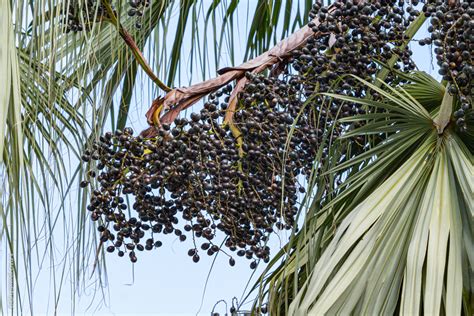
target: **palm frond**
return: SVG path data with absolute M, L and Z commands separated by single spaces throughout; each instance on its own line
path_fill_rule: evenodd
M 345 119 L 346 123 L 366 121 L 365 125 L 347 133 L 341 141 L 357 135 L 385 133 L 390 135 L 385 141 L 348 161 L 331 168 L 326 174 L 345 174 L 346 179 L 338 190 L 335 199 L 326 201 L 315 199 L 308 211 L 303 228 L 287 246 L 284 253 L 277 255 L 278 259 L 285 258 L 281 264 L 275 263 L 261 279 L 260 301 L 265 295 L 269 300 L 270 311 L 274 313 L 287 313 L 292 315 L 335 314 L 392 314 L 396 311 L 406 314 L 417 314 L 422 310 L 431 314 L 460 314 L 461 308 L 470 312 L 472 261 L 466 260 L 472 247 L 473 182 L 472 154 L 451 124 L 440 135 L 435 127 L 434 121 L 442 104 L 454 100 L 442 97 L 447 94 L 443 86 L 421 73 L 416 73 L 408 84 L 393 88 L 382 84 L 384 89 L 365 83 L 382 97 L 382 102 L 331 94 L 327 96 L 350 102 L 364 104 L 369 110 L 368 114 Z M 432 91 L 429 101 L 427 91 Z

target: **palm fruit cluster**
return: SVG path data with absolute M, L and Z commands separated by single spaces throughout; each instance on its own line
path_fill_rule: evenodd
M 329 8 L 315 2 L 310 13 L 310 20 L 318 18 L 321 23 L 309 22 L 314 35 L 283 62 L 285 67 L 268 75 L 246 73 L 248 83 L 238 96 L 238 104 L 232 122 L 241 134 L 236 136 L 224 121 L 230 95 L 234 88 L 230 85 L 209 96 L 202 109 L 191 114 L 188 118 L 179 117 L 171 125 L 163 124 L 157 128 L 157 136 L 149 138 L 134 135 L 130 128 L 102 135 L 83 156 L 84 161 L 90 163 L 91 168 L 81 186 L 92 188 L 88 207 L 92 220 L 98 221 L 98 229 L 107 251 L 129 257 L 132 262 L 137 262 L 137 252 L 162 246 L 162 235 L 172 234 L 188 246 L 188 255 L 197 263 L 203 254 L 212 255 L 221 252 L 229 257 L 229 265 L 234 266 L 236 257 L 245 257 L 251 261 L 250 268 L 256 268 L 258 260 L 269 261 L 270 251 L 267 242 L 270 235 L 279 230 L 297 229 L 295 217 L 298 211 L 300 194 L 304 193 L 308 177 L 330 158 L 327 139 L 337 137 L 352 127 L 336 119 L 366 112 L 358 105 L 328 100 L 318 92 L 334 92 L 354 96 L 367 96 L 369 91 L 347 73 L 369 80 L 385 65 L 395 58 L 394 68 L 410 72 L 414 67 L 405 31 L 420 13 L 415 1 L 339 1 Z M 385 82 L 399 83 L 401 79 L 389 74 Z M 340 159 L 350 159 L 357 151 L 351 151 Z M 362 140 L 356 140 L 361 151 L 365 148 Z M 319 164 L 314 164 L 316 155 L 320 155 Z M 376 93 L 370 92 L 371 98 L 377 98 Z M 333 189 L 328 187 L 326 194 L 330 194 Z
M 128 16 L 132 17 L 136 17 L 135 27 L 140 30 L 142 26 L 142 18 L 146 9 L 150 6 L 150 0 L 130 0 L 129 2 L 129 6 L 130 8 L 128 12 Z
M 428 1 L 423 11 L 426 16 L 430 17 L 430 25 L 428 31 L 431 33 L 429 37 L 420 41 L 421 45 L 432 44 L 436 47 L 434 50 L 439 68 L 439 74 L 443 76 L 443 79 L 450 83 L 450 92 L 453 94 L 458 94 L 461 102 L 459 108 L 454 114 L 457 127 L 462 131 L 467 130 L 466 121 L 466 116 L 472 109 L 472 94 L 474 75 L 474 67 L 472 57 L 474 50 L 474 2 L 465 1 L 456 5 L 452 5 L 447 1 Z
M 359 97 L 364 95 L 366 89 L 361 85 L 357 87 L 356 80 L 347 74 L 352 74 L 364 79 L 370 80 L 380 68 L 377 62 L 386 64 L 396 54 L 399 58 L 399 62 L 395 63 L 394 68 L 409 71 L 414 69 L 415 65 L 410 57 L 412 53 L 408 45 L 404 45 L 408 39 L 405 32 L 410 23 L 421 13 L 412 6 L 408 6 L 402 1 L 361 1 L 357 4 L 351 1 L 337 1 L 332 9 L 316 3 L 310 13 L 310 18 L 318 18 L 319 23 L 312 22 L 308 24 L 317 35 L 312 39 L 300 50 L 294 52 L 295 61 L 293 66 L 300 74 L 303 92 L 307 96 L 313 95 L 315 91 L 332 91 Z M 341 116 L 348 116 L 358 113 L 355 108 L 341 110 Z M 338 104 L 334 102 L 332 110 L 333 117 L 339 110 Z M 393 81 L 390 76 L 386 81 Z
M 88 30 L 93 21 L 100 21 L 108 15 L 107 10 L 100 0 L 94 0 L 78 1 L 73 0 L 68 2 L 67 6 L 64 11 L 62 22 L 65 27 L 65 33 L 73 32 L 76 33 L 84 30 Z M 151 3 L 150 0 L 130 0 L 128 3 L 128 16 L 136 18 L 135 27 L 139 30 L 142 26 L 142 22 L 145 11 L 149 8 Z M 112 9 L 116 14 L 112 1 L 110 1 Z
M 94 21 L 100 21 L 103 17 L 107 15 L 106 9 L 99 1 L 93 0 L 88 0 L 83 2 L 81 1 L 69 1 L 62 21 L 63 25 L 65 25 L 65 32 L 67 33 L 72 32 L 76 33 L 88 29 L 90 25 Z
M 298 195 L 303 189 L 296 178 L 304 167 L 311 164 L 317 145 L 317 136 L 305 137 L 297 136 L 287 145 L 288 134 L 293 119 L 287 112 L 289 106 L 277 103 L 265 110 L 254 108 L 239 112 L 235 122 L 244 132 L 244 140 L 241 150 L 236 145 L 236 140 L 228 128 L 222 126 L 226 104 L 218 101 L 232 88 L 226 88 L 209 99 L 200 112 L 191 114 L 190 119 L 178 118 L 172 126 L 163 125 L 157 137 L 145 139 L 140 136 L 133 137 L 131 129 L 106 134 L 83 156 L 84 161 L 96 160 L 98 172 L 88 173 L 100 183 L 100 189 L 93 191 L 89 207 L 93 221 L 102 217 L 105 224 L 100 226 L 103 240 L 112 242 L 107 250 L 111 251 L 125 246 L 132 261 L 136 260 L 136 250 L 150 249 L 161 244 L 158 239 L 160 233 L 174 234 L 182 241 L 192 240 L 189 255 L 197 262 L 202 251 L 211 256 L 221 249 L 214 241 L 217 232 L 221 231 L 228 237 L 224 245 L 239 256 L 244 256 L 252 260 L 251 267 L 256 267 L 256 259 L 269 260 L 269 249 L 266 245 L 267 237 L 274 229 L 289 229 L 293 227 L 297 206 Z M 126 218 L 128 206 L 124 202 L 123 195 L 132 195 L 134 202 L 131 207 L 137 218 Z M 141 240 L 146 234 L 149 238 L 142 245 Z M 231 255 L 228 262 L 233 265 L 235 260 Z M 282 98 L 288 91 L 280 91 Z M 187 224 L 178 225 L 182 219 Z M 199 245 L 198 238 L 204 240 Z M 272 82 L 266 82 L 268 88 Z M 301 126 L 307 123 L 301 120 Z M 243 156 L 238 152 L 245 151 Z

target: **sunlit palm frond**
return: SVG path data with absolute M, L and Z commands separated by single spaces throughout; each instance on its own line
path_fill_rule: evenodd
M 440 135 L 434 124 L 441 107 L 446 107 L 446 89 L 425 74 L 415 73 L 412 81 L 406 85 L 385 91 L 367 83 L 383 97 L 384 102 L 333 95 L 329 95 L 345 101 L 364 104 L 369 110 L 368 114 L 346 119 L 346 121 L 367 121 L 365 125 L 346 134 L 346 138 L 358 135 L 385 133 L 390 135 L 386 140 L 354 158 L 331 169 L 328 173 L 346 173 L 346 179 L 333 200 L 309 210 L 302 231 L 297 234 L 286 250 L 293 249 L 286 259 L 282 253 L 276 258 L 284 258 L 283 263 L 263 277 L 261 286 L 265 289 L 260 295 L 268 295 L 270 310 L 276 313 L 287 313 L 296 315 L 319 314 L 392 314 L 397 311 L 406 314 L 418 314 L 421 308 L 431 314 L 438 314 L 442 308 L 446 314 L 459 314 L 462 307 L 469 314 L 472 262 L 467 259 L 472 251 L 473 179 L 472 155 L 451 122 Z

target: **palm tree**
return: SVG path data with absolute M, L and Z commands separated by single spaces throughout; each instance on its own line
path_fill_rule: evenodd
M 179 71 L 198 72 L 203 81 L 222 64 L 220 57 L 224 51 L 230 52 L 230 63 L 234 64 L 235 36 L 240 1 L 213 1 L 207 4 L 192 0 L 151 2 L 141 18 L 123 1 L 3 1 L 0 5 L 0 20 L 3 26 L 0 62 L 7 88 L 1 92 L 2 166 L 4 182 L 0 212 L 2 219 L 0 237 L 6 246 L 3 267 L 8 278 L 0 305 L 14 314 L 33 309 L 34 280 L 45 264 L 57 267 L 51 272 L 53 297 L 57 303 L 67 278 L 74 280 L 75 291 L 86 286 L 91 261 L 98 288 L 105 277 L 106 266 L 101 246 L 86 213 L 87 193 L 72 194 L 89 167 L 78 162 L 82 152 L 106 129 L 124 129 L 141 70 L 149 77 L 146 88 L 158 96 L 147 115 L 150 125 L 169 123 L 183 110 L 231 80 L 237 81 L 225 121 L 237 140 L 241 139 L 239 129 L 233 123 L 232 115 L 238 104 L 238 93 L 247 83 L 245 71 L 263 72 L 272 66 L 289 63 L 288 54 L 305 43 L 312 28 L 304 26 L 294 36 L 289 34 L 305 23 L 313 1 L 258 1 L 254 16 L 249 17 L 250 25 L 244 60 L 255 59 L 238 67 L 223 69 L 218 77 L 180 90 L 168 88 L 180 84 Z M 472 117 L 466 116 L 468 131 L 461 132 L 453 127 L 452 114 L 459 106 L 458 99 L 450 95 L 450 88 L 421 72 L 409 73 L 393 69 L 399 57 L 393 56 L 374 76 L 357 81 L 379 99 L 325 93 L 324 104 L 362 104 L 367 114 L 341 119 L 340 123 L 352 125 L 351 130 L 335 141 L 329 137 L 325 139 L 330 159 L 322 160 L 319 154 L 314 159 L 322 167 L 310 177 L 300 213 L 304 221 L 300 230 L 293 233 L 288 243 L 272 260 L 250 294 L 257 294 L 255 313 L 267 300 L 271 314 L 374 313 L 420 313 L 472 314 L 473 291 L 472 276 L 473 212 Z M 422 15 L 411 23 L 399 44 L 399 50 L 405 47 L 427 19 Z M 356 135 L 364 135 L 361 150 L 354 155 L 346 154 Z M 193 42 L 191 53 L 181 54 L 186 36 Z M 166 45 L 174 22 L 176 27 L 171 48 Z M 401 79 L 388 86 L 384 82 L 388 75 Z M 271 46 L 284 37 L 284 44 L 270 50 Z M 190 56 L 189 69 L 183 62 L 183 56 Z M 180 12 L 177 24 L 172 18 L 175 11 Z M 215 23 L 223 11 L 223 24 Z M 345 180 L 339 185 L 333 185 L 336 178 Z M 71 203 L 78 204 L 71 213 Z
M 0 67 L 3 87 L 0 92 L 1 160 L 3 187 L 1 191 L 0 216 L 1 266 L 4 277 L 0 278 L 0 308 L 3 312 L 20 313 L 33 312 L 35 280 L 40 276 L 50 274 L 52 303 L 57 304 L 65 286 L 72 281 L 73 294 L 92 284 L 98 290 L 102 287 L 106 272 L 105 260 L 100 260 L 93 279 L 89 282 L 90 269 L 96 258 L 98 243 L 95 233 L 95 226 L 87 219 L 86 194 L 74 192 L 88 167 L 79 161 L 83 150 L 105 130 L 124 129 L 134 97 L 143 87 L 156 97 L 170 86 L 186 83 L 182 74 L 205 79 L 223 64 L 233 64 L 238 55 L 234 33 L 242 28 L 237 21 L 250 4 L 237 1 L 152 1 L 141 17 L 129 17 L 129 1 L 25 1 L 19 0 L 0 2 L 1 39 L 0 52 Z M 249 26 L 245 56 L 251 58 L 259 54 L 306 22 L 311 4 L 307 1 L 268 1 L 258 0 L 255 13 L 247 17 Z M 66 32 L 67 25 L 80 23 L 83 31 L 73 28 Z M 68 17 L 70 6 L 77 11 Z M 190 39 L 193 45 L 182 44 Z M 227 61 L 220 56 L 225 54 L 229 56 Z M 142 74 L 150 76 L 144 80 Z

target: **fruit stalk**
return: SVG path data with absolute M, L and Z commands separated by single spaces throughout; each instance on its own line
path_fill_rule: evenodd
M 134 56 L 138 63 L 151 80 L 161 89 L 166 93 L 172 90 L 166 85 L 156 76 L 147 62 L 139 48 L 131 35 L 121 24 L 118 20 L 115 13 L 112 8 L 108 0 L 101 0 L 102 4 L 105 8 L 107 12 L 109 22 L 114 25 L 118 28 L 119 35 L 121 36 L 125 43 L 131 50 Z

